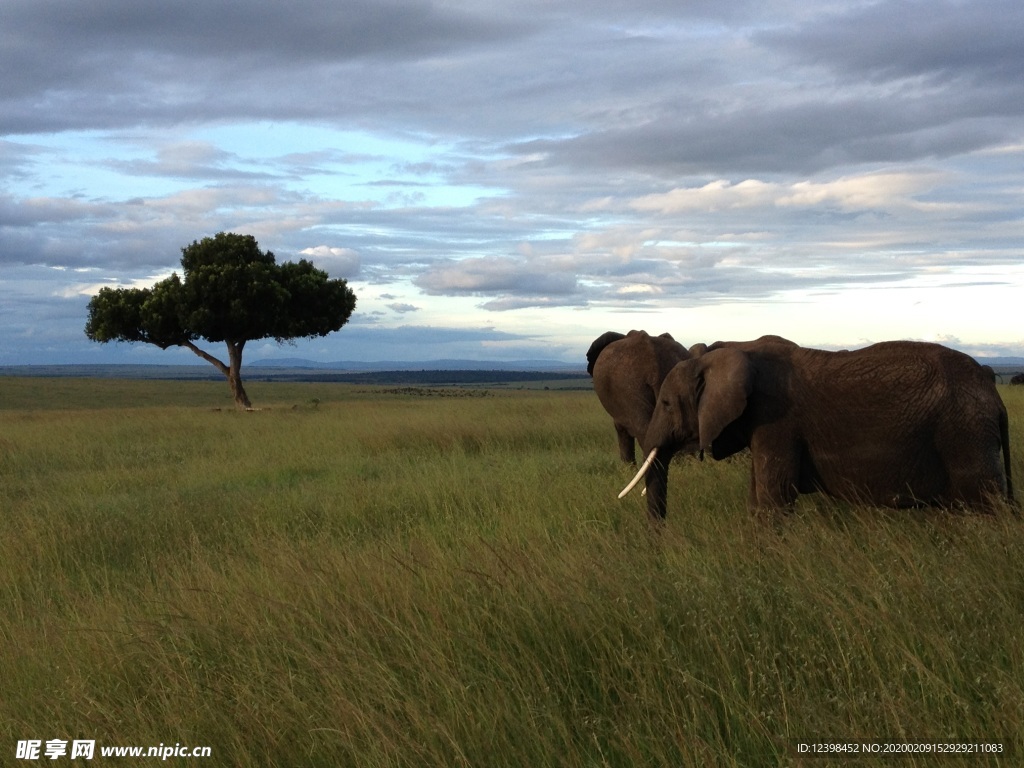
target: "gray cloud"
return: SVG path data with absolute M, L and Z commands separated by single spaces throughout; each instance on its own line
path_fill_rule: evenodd
M 175 122 L 223 117 L 288 117 L 279 110 L 315 83 L 347 79 L 338 67 L 357 61 L 407 62 L 522 36 L 527 26 L 522 22 L 490 13 L 471 13 L 421 0 L 350 0 L 327 4 L 303 0 L 288 4 L 255 6 L 219 0 L 153 4 L 106 0 L 84 4 L 68 0 L 13 1 L 5 4 L 3 29 L 0 33 L 0 70 L 20 73 L 0 83 L 0 103 L 6 107 L 0 120 L 0 132 L 19 133 L 146 123 L 155 120 Z M 38 109 L 41 96 L 48 109 Z M 102 101 L 93 97 L 103 91 Z
M 420 308 L 414 305 L 406 303 L 395 302 L 387 305 L 391 310 L 397 313 L 402 314 L 419 311 Z
M 109 160 L 102 164 L 113 170 L 126 175 L 200 180 L 205 182 L 230 180 L 267 181 L 275 178 L 277 174 L 242 170 L 231 165 L 240 161 L 237 155 L 220 149 L 207 142 L 178 142 L 157 148 L 155 160 Z
M 799 60 L 827 67 L 846 80 L 865 75 L 876 81 L 923 77 L 931 84 L 953 79 L 976 87 L 987 82 L 1019 87 L 1024 77 L 1024 60 L 1019 55 L 1021 30 L 1024 26 L 1024 7 L 1013 0 L 987 0 L 979 4 L 950 1 L 895 0 L 852 7 L 817 17 L 800 26 L 765 31 L 754 39 L 787 52 Z
M 518 341 L 527 340 L 527 336 L 500 330 L 490 326 L 475 328 L 455 328 L 424 325 L 404 325 L 392 328 L 377 328 L 371 324 L 353 325 L 353 331 L 362 332 L 375 328 L 373 338 L 389 343 L 418 344 L 456 343 L 469 341 L 473 342 Z
M 543 270 L 525 261 L 503 257 L 468 258 L 460 261 L 445 261 L 436 263 L 419 275 L 413 282 L 428 293 L 444 295 L 484 295 L 507 292 L 517 292 L 547 295 L 558 295 L 575 293 L 577 287 L 575 278 L 568 274 Z

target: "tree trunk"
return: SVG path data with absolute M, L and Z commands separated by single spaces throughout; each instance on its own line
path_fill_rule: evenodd
M 252 408 L 251 402 L 248 397 L 243 386 L 240 372 L 242 361 L 242 351 L 246 340 L 242 340 L 237 342 L 227 341 L 229 356 L 229 369 L 227 375 L 229 385 L 236 404 L 240 408 L 248 410 Z
M 252 406 L 243 386 L 240 372 L 242 360 L 242 353 L 246 340 L 236 341 L 226 340 L 229 356 L 229 366 L 220 360 L 199 348 L 189 340 L 182 345 L 190 349 L 197 355 L 211 363 L 227 378 L 236 406 L 243 409 L 250 410 Z

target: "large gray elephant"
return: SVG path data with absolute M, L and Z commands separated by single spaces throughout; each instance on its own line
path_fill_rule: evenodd
M 594 389 L 602 405 L 612 418 L 617 435 L 620 458 L 625 462 L 635 464 L 635 440 L 639 442 L 645 455 L 648 449 L 644 439 L 662 382 L 676 364 L 700 355 L 706 348 L 702 343 L 687 349 L 666 333 L 653 337 L 641 330 L 633 330 L 626 334 L 608 332 L 597 338 L 587 352 L 588 372 L 593 378 Z M 648 474 L 646 480 L 648 511 L 653 518 L 662 519 L 665 515 L 667 484 L 667 461 Z
M 820 491 L 837 498 L 877 505 L 900 507 L 926 505 L 992 508 L 1000 496 L 1013 504 L 1007 412 L 991 378 L 971 357 L 938 344 L 904 341 L 884 342 L 855 351 L 833 352 L 802 348 L 773 336 L 750 342 L 714 343 L 702 357 L 677 364 L 665 379 L 643 443 L 651 453 L 623 495 L 655 464 L 678 451 L 707 451 L 720 460 L 748 446 L 752 454 L 748 505 L 752 510 L 788 508 L 800 493 Z

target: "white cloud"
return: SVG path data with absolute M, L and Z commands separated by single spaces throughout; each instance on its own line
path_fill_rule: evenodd
M 58 287 L 52 295 L 65 299 L 84 296 L 91 297 L 99 293 L 102 288 L 124 289 L 151 288 L 157 283 L 171 276 L 172 271 L 160 274 L 129 280 L 111 278 L 98 282 L 80 283 L 72 283 Z
M 734 184 L 722 178 L 699 187 L 677 188 L 665 193 L 645 195 L 630 202 L 630 207 L 636 210 L 670 215 L 686 211 L 716 212 L 728 210 L 775 207 L 800 209 L 833 208 L 843 211 L 893 210 L 902 208 L 937 209 L 938 205 L 921 202 L 915 198 L 942 182 L 941 174 L 925 171 L 909 172 L 881 172 L 841 177 L 827 182 L 805 180 L 783 183 L 748 179 Z
M 322 245 L 303 249 L 299 253 L 308 258 L 322 268 L 326 269 L 332 276 L 344 278 L 356 277 L 360 271 L 361 259 L 357 252 L 349 248 L 335 247 Z
M 843 211 L 892 210 L 901 208 L 936 209 L 940 206 L 919 201 L 918 196 L 931 190 L 942 181 L 941 174 L 922 172 L 906 173 L 890 172 L 843 177 L 831 182 L 818 183 L 807 181 L 796 182 L 776 198 L 775 204 L 784 207 L 810 208 L 817 207 L 835 207 Z

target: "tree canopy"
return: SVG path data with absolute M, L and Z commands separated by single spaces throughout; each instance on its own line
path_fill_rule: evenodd
M 238 406 L 251 407 L 240 377 L 243 347 L 247 341 L 272 338 L 279 342 L 326 335 L 342 328 L 355 308 L 356 298 L 344 279 L 333 279 L 306 260 L 278 264 L 272 251 L 261 251 L 253 236 L 222 232 L 183 247 L 181 261 L 183 277 L 174 274 L 149 288 L 103 288 L 89 302 L 86 337 L 99 342 L 119 341 L 151 343 L 163 349 L 175 346 L 186 347 L 218 368 L 226 376 Z M 224 363 L 195 344 L 198 339 L 227 343 L 228 363 Z

